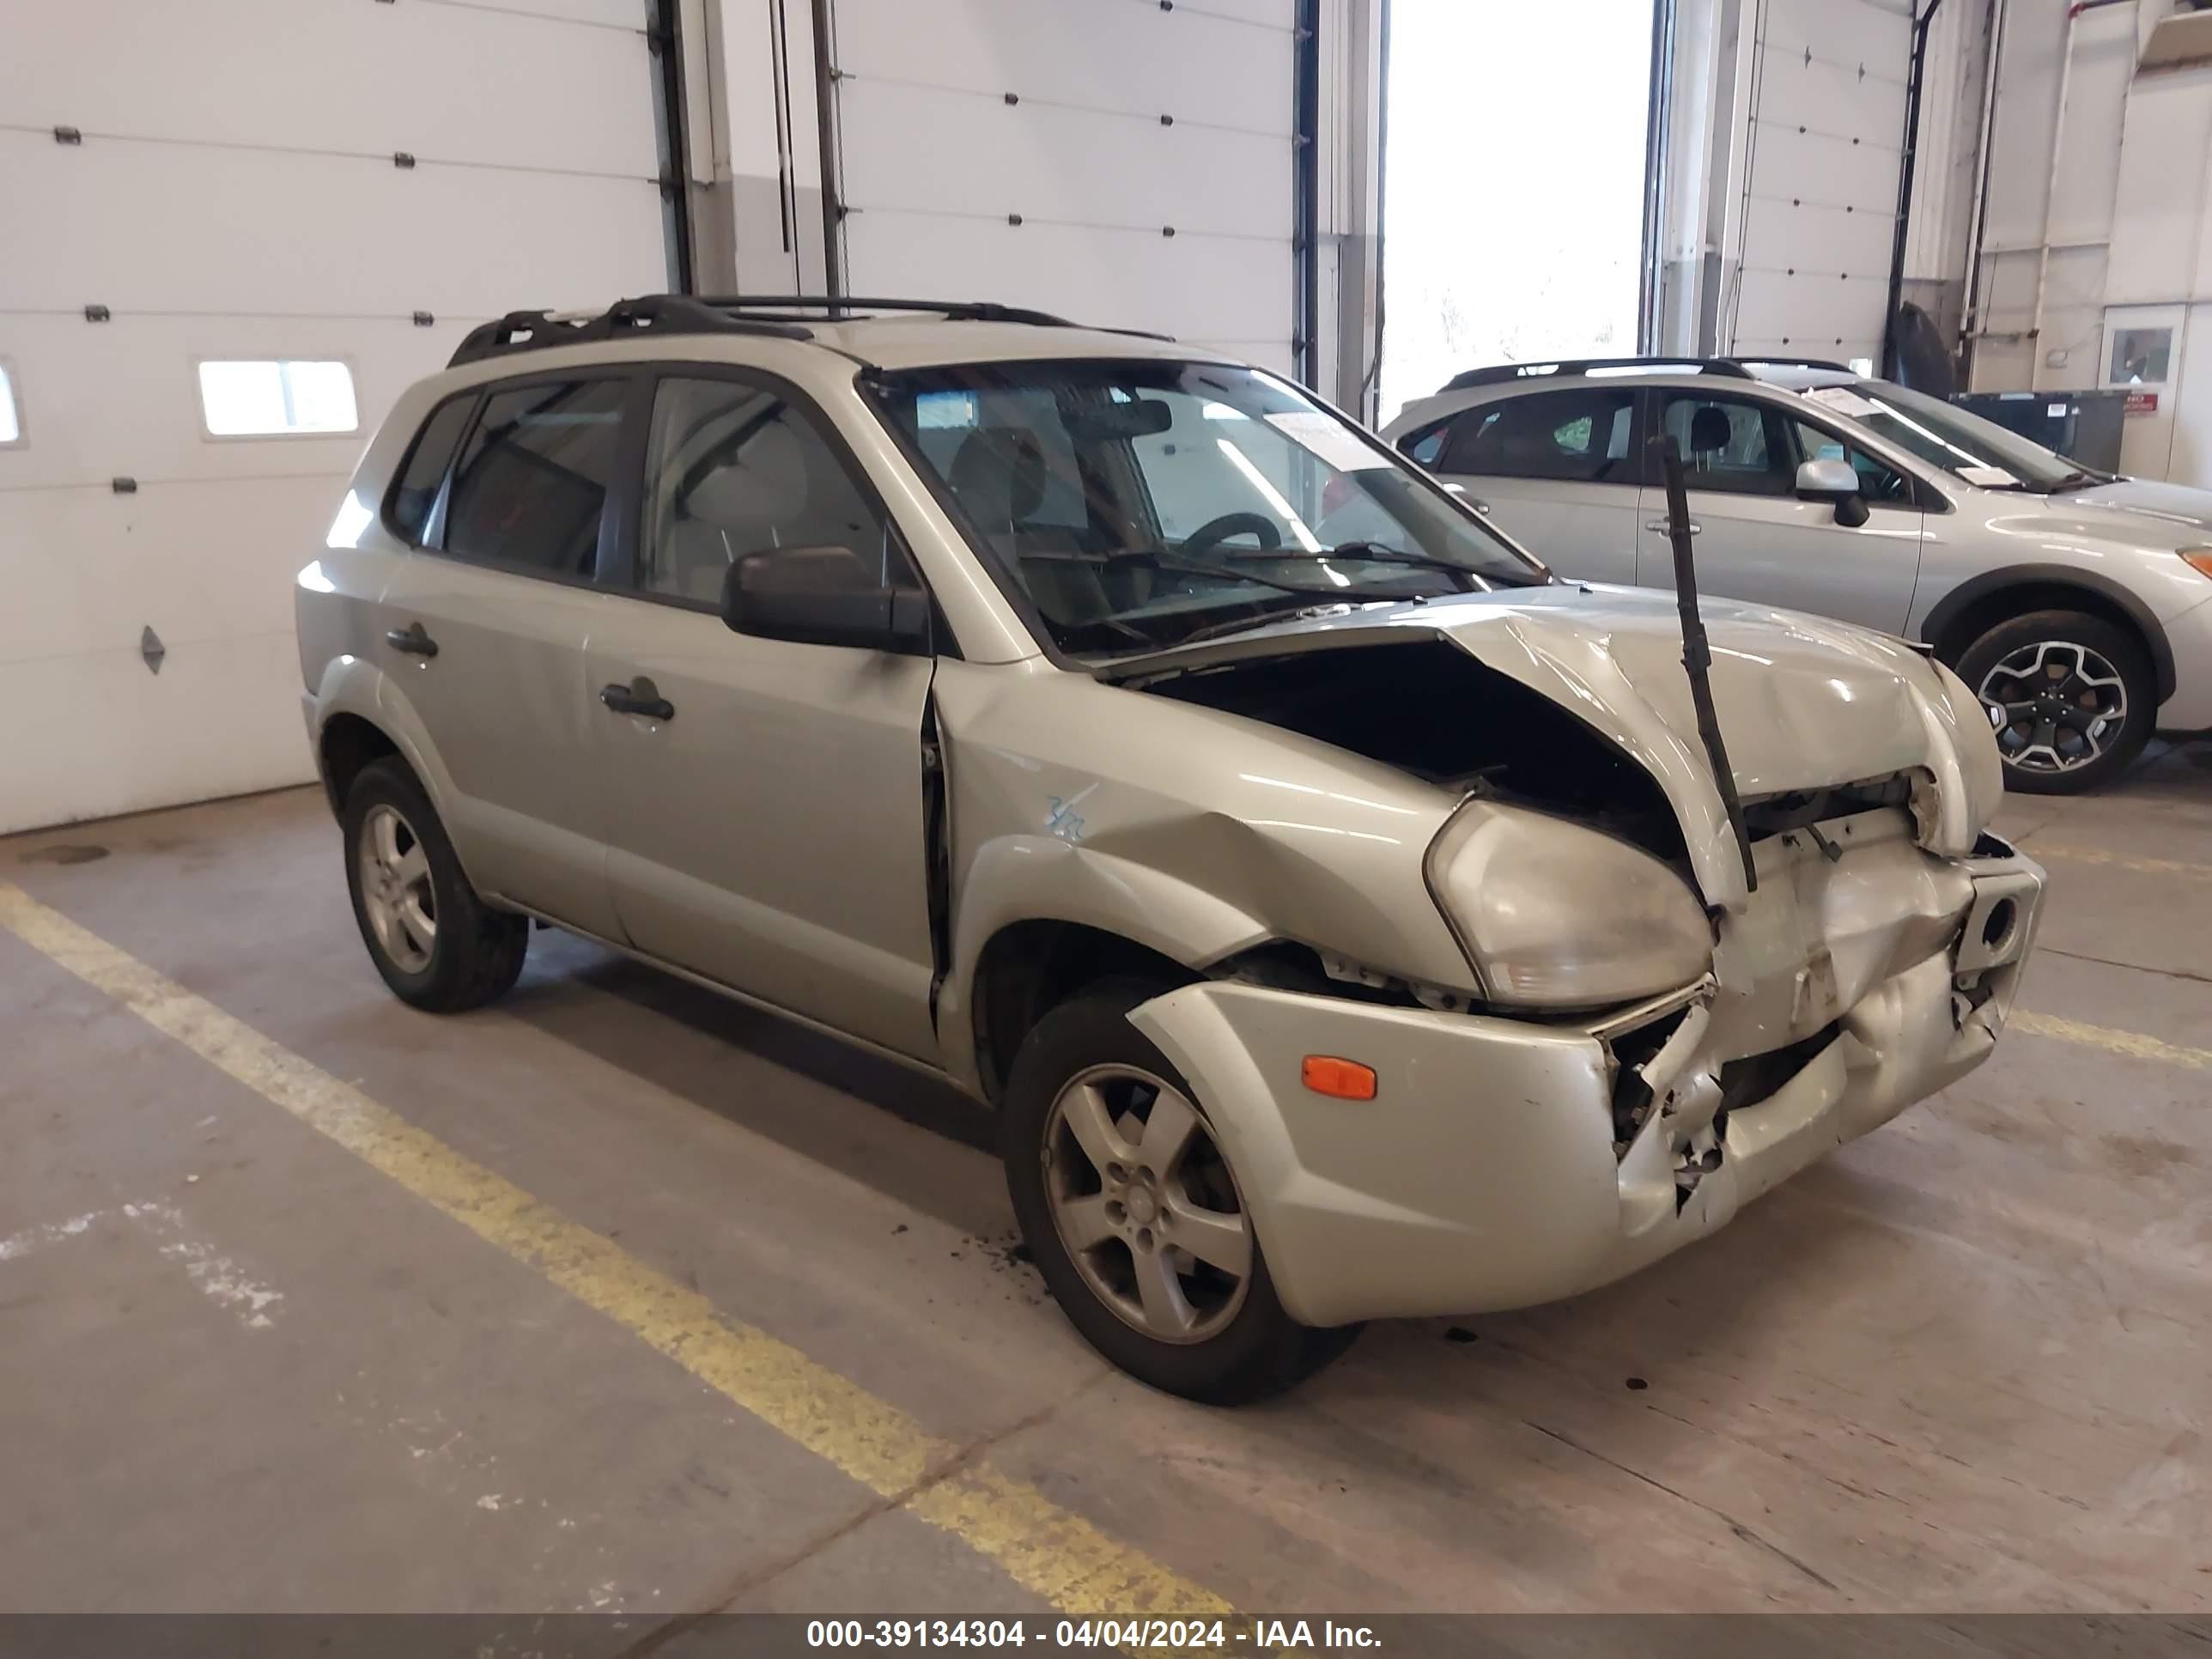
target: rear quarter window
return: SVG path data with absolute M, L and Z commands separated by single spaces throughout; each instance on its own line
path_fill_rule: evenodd
M 1437 469 L 1446 473 L 1584 483 L 1634 483 L 1636 471 L 1629 459 L 1635 392 L 1628 386 L 1593 385 L 1529 394 L 1469 410 L 1448 423 Z
M 440 491 L 478 395 L 471 392 L 448 398 L 434 408 L 415 435 L 386 503 L 386 526 L 411 545 L 421 546 L 425 543 Z

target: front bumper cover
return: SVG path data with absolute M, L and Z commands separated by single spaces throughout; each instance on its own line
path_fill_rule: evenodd
M 1903 815 L 1875 811 L 1758 844 L 1760 888 L 1746 914 L 1724 922 L 1712 978 L 1654 1017 L 1682 1036 L 1657 1077 L 1647 1060 L 1626 1108 L 1622 1021 L 1579 1026 L 1389 1007 L 1222 981 L 1187 987 L 1145 1003 L 1130 1016 L 1188 1080 L 1227 1153 L 1285 1308 L 1308 1324 L 1502 1310 L 1567 1297 L 1618 1279 L 1722 1226 L 1745 1202 L 1960 1077 L 1988 1056 L 2009 1010 L 2042 904 L 2043 871 L 1989 836 L 1969 860 L 1938 859 L 1913 845 Z M 1381 1081 L 1376 1099 L 1358 1103 L 1325 1097 L 1302 1086 L 1301 1061 L 1307 1054 L 1340 1054 L 1373 1066 Z M 1772 1087 L 1745 1099 L 1744 1079 Z

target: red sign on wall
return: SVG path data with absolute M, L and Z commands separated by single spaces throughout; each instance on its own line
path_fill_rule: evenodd
M 2158 410 L 2159 395 L 2156 392 L 2131 391 L 2127 393 L 2124 407 L 2124 415 L 2130 416 L 2154 414 Z

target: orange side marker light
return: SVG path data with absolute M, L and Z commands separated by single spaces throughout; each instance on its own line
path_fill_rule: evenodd
M 1310 1090 L 1327 1097 L 1353 1101 L 1369 1101 L 1376 1098 L 1378 1082 L 1376 1072 L 1364 1064 L 1339 1057 L 1309 1054 L 1303 1059 L 1301 1072 L 1302 1080 Z

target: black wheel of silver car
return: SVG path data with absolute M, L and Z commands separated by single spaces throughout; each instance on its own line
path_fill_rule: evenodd
M 394 758 L 365 767 L 348 792 L 342 817 L 347 848 L 349 884 L 356 919 L 373 961 L 393 993 L 414 1006 L 441 1012 L 459 1012 L 491 1000 L 512 988 L 521 971 L 530 938 L 528 919 L 487 907 L 470 886 L 435 811 L 411 771 Z
M 1996 736 L 2008 788 L 2035 793 L 2073 793 L 2096 787 L 2125 768 L 2148 742 L 2154 722 L 2157 693 L 2147 653 L 2130 633 L 2103 619 L 2076 612 L 2043 611 L 2014 617 L 1990 629 L 1966 648 L 1958 665 L 1960 678 L 1973 689 Z
M 1347 1347 L 1358 1328 L 1323 1330 L 1300 1325 L 1280 1305 L 1234 1172 L 1190 1090 L 1162 1054 L 1127 1021 L 1128 1012 L 1162 988 L 1120 981 L 1095 988 L 1049 1012 L 1027 1037 L 1015 1061 L 1001 1109 L 1004 1158 L 1016 1216 L 1039 1268 L 1071 1322 L 1114 1364 L 1154 1387 L 1213 1404 L 1243 1403 L 1292 1386 Z

